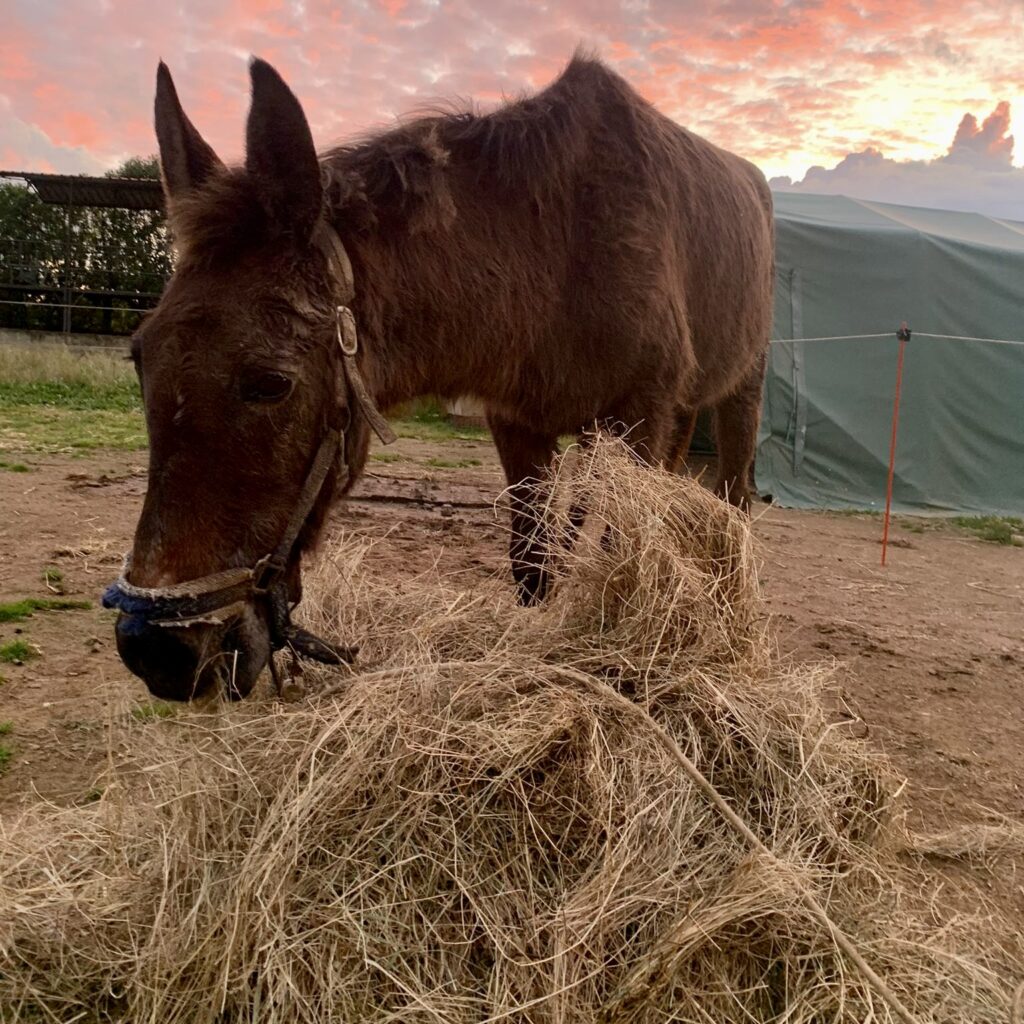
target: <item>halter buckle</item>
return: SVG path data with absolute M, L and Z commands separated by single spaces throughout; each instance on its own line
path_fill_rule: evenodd
M 272 554 L 268 554 L 258 561 L 253 568 L 252 592 L 256 595 L 266 595 L 278 581 L 285 571 L 287 567 L 283 561 Z

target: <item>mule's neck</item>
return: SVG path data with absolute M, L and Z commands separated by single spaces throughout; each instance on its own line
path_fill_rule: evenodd
M 465 299 L 444 268 L 445 257 L 434 238 L 414 236 L 391 238 L 375 233 L 344 240 L 353 266 L 355 293 L 352 305 L 358 324 L 363 371 L 376 403 L 383 409 L 426 395 L 451 398 L 471 394 L 479 396 L 482 378 L 480 332 L 465 329 Z

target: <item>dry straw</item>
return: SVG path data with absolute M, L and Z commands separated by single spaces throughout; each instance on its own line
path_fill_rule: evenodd
M 773 650 L 759 593 L 749 530 L 740 518 L 693 482 L 641 469 L 611 442 L 563 462 L 552 511 L 564 528 L 566 493 L 585 494 L 589 524 L 564 563 L 554 596 L 542 610 L 519 609 L 502 580 L 464 585 L 437 576 L 394 584 L 361 568 L 365 547 L 345 538 L 324 556 L 307 589 L 310 626 L 363 647 L 363 664 L 352 676 L 317 679 L 330 694 L 285 707 L 267 701 L 137 727 L 131 763 L 117 768 L 101 800 L 85 807 L 34 809 L 0 832 L 0 1020 L 157 1024 L 320 1024 L 342 1022 L 573 1024 L 889 1022 L 901 1018 L 808 906 L 808 894 L 916 1020 L 957 1024 L 1007 1021 L 1014 949 L 981 950 L 953 927 L 916 914 L 920 893 L 910 889 L 885 766 L 825 718 L 820 700 L 822 670 L 785 668 Z M 681 765 L 681 757 L 714 788 L 756 838 L 753 850 Z

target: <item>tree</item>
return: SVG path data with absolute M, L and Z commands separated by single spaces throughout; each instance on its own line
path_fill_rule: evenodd
M 66 232 L 65 211 L 58 207 L 43 204 L 31 190 L 18 181 L 0 182 L 0 326 L 27 328 L 47 328 L 60 327 L 60 310 L 24 305 L 25 301 L 36 304 L 49 300 L 60 293 L 63 265 L 63 251 Z
M 158 158 L 155 154 L 147 157 L 129 157 L 118 167 L 110 171 L 106 172 L 105 176 L 109 178 L 115 177 L 137 179 L 158 179 L 160 175 Z
M 87 209 L 82 232 L 84 277 L 91 287 L 109 293 L 108 307 L 124 306 L 131 310 L 145 309 L 153 305 L 152 296 L 159 294 L 172 269 L 171 258 L 163 212 L 157 211 L 116 209 Z M 112 177 L 155 179 L 159 177 L 159 165 L 156 156 L 130 158 L 105 176 Z M 134 329 L 140 316 L 134 312 L 122 312 L 109 308 L 103 311 L 100 326 L 91 328 L 102 333 L 124 333 Z M 133 293 L 149 297 L 135 300 L 129 298 Z
M 142 312 L 152 306 L 171 270 L 171 258 L 162 211 L 72 207 L 70 272 L 73 310 L 70 327 L 76 332 L 127 333 L 134 329 Z M 68 237 L 68 210 L 42 203 L 32 190 L 17 181 L 0 182 L 0 301 L 0 326 L 60 330 L 64 311 L 49 304 L 64 302 L 65 254 Z M 157 178 L 159 173 L 156 156 L 129 158 L 106 177 Z

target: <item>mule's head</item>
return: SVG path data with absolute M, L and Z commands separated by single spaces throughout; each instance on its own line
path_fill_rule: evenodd
M 149 484 L 133 543 L 127 585 L 162 592 L 234 568 L 252 567 L 278 546 L 300 498 L 320 444 L 333 428 L 348 425 L 345 447 L 314 502 L 280 579 L 278 598 L 300 599 L 299 555 L 317 536 L 340 478 L 341 459 L 355 471 L 366 460 L 367 432 L 362 416 L 350 414 L 336 337 L 337 272 L 321 245 L 322 189 L 319 165 L 308 124 L 297 99 L 269 64 L 254 60 L 245 167 L 227 169 L 184 114 L 166 66 L 158 71 L 155 116 L 167 208 L 178 254 L 175 271 L 158 306 L 133 338 L 132 353 L 141 384 L 150 443 Z M 197 617 L 185 626 L 172 626 L 122 600 L 116 632 L 120 658 L 159 698 L 184 700 L 223 684 L 230 696 L 246 696 L 267 661 L 273 644 L 266 600 L 246 598 Z

